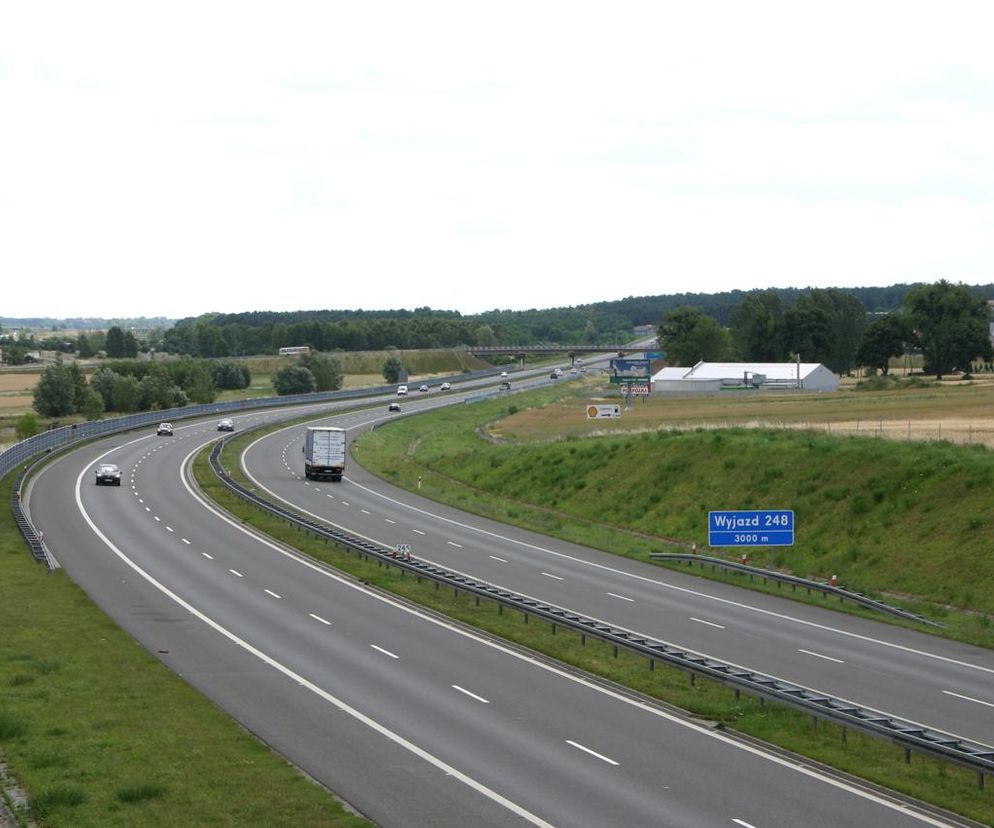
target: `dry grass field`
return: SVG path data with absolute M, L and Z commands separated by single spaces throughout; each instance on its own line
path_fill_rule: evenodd
M 597 377 L 586 380 L 588 394 L 580 401 L 569 399 L 540 408 L 524 409 L 494 425 L 494 437 L 526 441 L 672 428 L 677 429 L 712 429 L 730 426 L 784 429 L 812 429 L 834 434 L 872 436 L 908 440 L 943 440 L 958 443 L 994 445 L 994 378 L 949 381 L 938 384 L 881 391 L 859 391 L 853 382 L 844 384 L 838 392 L 827 394 L 803 393 L 730 392 L 711 396 L 668 396 L 660 394 L 633 401 L 628 409 L 616 391 Z M 584 414 L 589 403 L 619 403 L 623 405 L 620 419 L 588 420 Z

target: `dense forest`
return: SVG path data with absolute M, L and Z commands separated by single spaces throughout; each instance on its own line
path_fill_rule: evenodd
M 667 328 L 672 346 L 680 323 L 684 332 L 691 324 L 687 359 L 702 348 L 695 342 L 705 337 L 716 342 L 716 334 L 682 311 L 689 309 L 711 321 L 730 338 L 723 346 L 708 345 L 708 351 L 755 359 L 765 342 L 770 359 L 795 352 L 822 358 L 837 371 L 849 371 L 864 327 L 875 318 L 903 309 L 907 296 L 922 285 L 900 285 L 839 289 L 778 288 L 710 294 L 689 292 L 628 298 L 577 306 L 516 311 L 496 309 L 473 315 L 439 309 L 259 311 L 233 314 L 213 313 L 179 320 L 174 325 L 136 331 L 134 342 L 127 326 L 114 326 L 108 331 L 96 327 L 73 337 L 54 335 L 34 340 L 29 335 L 13 342 L 0 333 L 0 345 L 6 344 L 6 360 L 11 363 L 36 347 L 131 358 L 137 349 L 208 358 L 219 358 L 276 353 L 280 347 L 306 345 L 319 352 L 530 344 L 619 344 L 631 339 L 635 326 L 646 325 Z M 979 299 L 994 297 L 994 285 L 960 286 Z M 843 341 L 829 329 L 819 331 L 824 347 L 811 337 L 821 329 L 847 325 Z M 124 331 L 122 349 L 106 336 Z M 787 329 L 771 338 L 769 324 Z M 773 317 L 773 323 L 757 318 L 758 312 Z M 832 355 L 832 347 L 845 353 Z

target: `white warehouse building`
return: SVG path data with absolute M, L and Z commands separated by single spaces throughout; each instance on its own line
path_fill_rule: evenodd
M 700 362 L 692 367 L 665 367 L 652 376 L 652 392 L 657 393 L 714 393 L 751 388 L 766 390 L 799 390 L 825 392 L 838 390 L 839 377 L 820 363 L 756 363 Z

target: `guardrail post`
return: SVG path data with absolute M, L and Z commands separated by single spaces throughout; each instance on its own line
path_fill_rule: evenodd
M 906 747 L 904 750 L 904 754 L 905 764 L 911 764 L 911 749 Z
M 983 790 L 985 786 L 985 775 L 983 771 L 978 772 L 978 789 Z

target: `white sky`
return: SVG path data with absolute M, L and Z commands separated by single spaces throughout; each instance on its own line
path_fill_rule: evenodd
M 139 2 L 11 0 L 0 13 L 0 316 L 190 316 L 211 311 L 424 307 L 462 311 L 559 307 L 634 296 L 778 286 L 861 286 L 938 280 L 975 284 L 994 281 L 994 5 L 989 2 L 599 2 Z

